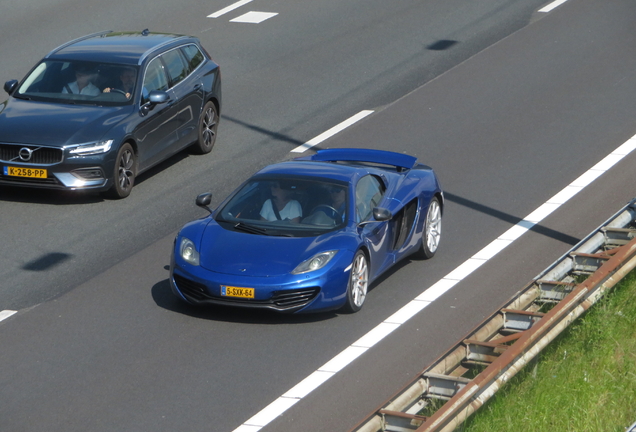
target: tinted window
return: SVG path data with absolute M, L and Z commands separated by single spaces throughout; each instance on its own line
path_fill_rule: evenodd
M 168 80 L 162 63 L 159 58 L 155 58 L 148 65 L 144 79 L 142 103 L 146 103 L 149 92 L 156 90 L 160 90 L 164 91 L 168 89 Z
M 125 92 L 114 92 L 110 89 L 119 88 L 122 84 L 121 77 L 124 70 L 129 72 L 132 76 L 132 84 L 134 88 L 134 81 L 137 71 L 134 67 L 109 63 L 49 60 L 44 60 L 27 76 L 14 96 L 18 97 L 27 97 L 33 100 L 44 100 L 52 102 L 88 104 L 95 105 L 118 105 L 130 103 L 130 98 L 126 96 Z
M 254 234 L 292 236 L 314 236 L 344 227 L 347 220 L 347 201 L 348 189 L 346 183 L 336 183 L 326 179 L 279 176 L 255 177 L 245 184 L 216 215 L 216 221 L 226 229 L 246 231 Z M 340 203 L 336 198 L 340 194 Z
M 173 86 L 184 79 L 188 75 L 188 70 L 184 60 L 178 49 L 174 49 L 163 54 L 162 57 L 165 63 Z
M 381 200 L 384 194 L 384 186 L 382 182 L 371 174 L 360 179 L 356 187 L 356 193 L 355 197 L 356 201 L 356 208 L 359 219 L 361 221 L 367 220 L 371 214 L 373 208 L 377 207 Z
M 190 71 L 195 69 L 204 61 L 204 56 L 196 45 L 186 45 L 188 46 L 182 47 L 182 51 L 184 54 L 189 64 Z

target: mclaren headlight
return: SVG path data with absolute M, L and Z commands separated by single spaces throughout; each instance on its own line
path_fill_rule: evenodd
M 179 254 L 183 260 L 187 262 L 192 265 L 199 266 L 199 253 L 196 248 L 193 242 L 187 238 L 183 237 L 181 240 L 179 247 Z
M 69 152 L 70 154 L 79 156 L 83 156 L 100 154 L 108 152 L 111 148 L 113 143 L 112 139 L 92 143 L 82 144 L 72 147 Z
M 336 254 L 337 250 L 330 251 L 319 253 L 307 260 L 298 265 L 292 272 L 292 274 L 300 274 L 318 270 L 324 267 Z

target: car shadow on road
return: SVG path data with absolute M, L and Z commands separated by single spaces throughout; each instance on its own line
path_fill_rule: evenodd
M 317 322 L 332 319 L 339 315 L 335 312 L 311 313 L 307 314 L 283 314 L 268 310 L 235 308 L 235 307 L 211 305 L 206 307 L 189 305 L 179 299 L 172 293 L 168 279 L 165 279 L 154 285 L 151 290 L 151 295 L 157 306 L 170 311 L 181 314 L 204 320 L 229 322 L 249 324 L 300 324 Z

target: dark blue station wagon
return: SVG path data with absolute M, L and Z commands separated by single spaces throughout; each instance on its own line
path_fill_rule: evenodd
M 92 190 L 105 193 L 115 198 L 129 196 L 137 175 L 187 147 L 201 154 L 210 152 L 215 144 L 221 104 L 221 70 L 195 37 L 144 32 L 105 32 L 89 35 L 67 43 L 52 51 L 21 80 L 6 81 L 4 88 L 10 98 L 0 105 L 0 185 L 7 185 L 70 190 Z

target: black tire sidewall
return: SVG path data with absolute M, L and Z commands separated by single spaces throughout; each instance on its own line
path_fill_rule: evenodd
M 129 143 L 124 143 L 120 148 L 117 154 L 113 171 L 113 185 L 109 191 L 109 195 L 114 198 L 118 199 L 125 198 L 130 195 L 136 178 L 137 165 L 137 161 L 136 156 L 132 147 Z M 133 174 L 131 187 L 125 190 L 120 188 L 119 181 L 119 170 L 121 158 L 126 150 L 130 151 L 132 155 L 133 159 L 133 165 L 132 170 Z
M 200 154 L 205 154 L 211 152 L 214 147 L 216 140 L 216 135 L 218 128 L 218 124 L 219 118 L 217 109 L 213 102 L 209 101 L 204 105 L 199 121 L 198 132 L 198 140 L 195 146 L 196 152 Z M 204 143 L 203 131 L 204 125 L 204 121 L 206 114 L 211 108 L 215 115 L 216 125 L 214 129 L 214 140 L 210 146 L 206 146 Z
M 353 270 L 356 261 L 361 254 L 364 259 L 367 266 L 367 273 L 369 263 L 366 254 L 362 250 L 358 250 L 354 256 L 352 263 L 352 267 L 350 271 L 348 283 L 346 291 L 346 302 L 343 307 L 343 311 L 350 313 L 354 313 L 359 311 L 363 307 L 365 302 L 363 301 L 362 305 L 358 306 L 355 303 L 353 299 L 352 287 L 353 283 Z M 368 285 L 367 287 L 367 295 L 368 293 Z M 367 275 L 367 281 L 368 279 L 368 273 Z M 365 298 L 366 301 L 366 295 Z

